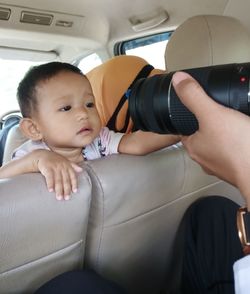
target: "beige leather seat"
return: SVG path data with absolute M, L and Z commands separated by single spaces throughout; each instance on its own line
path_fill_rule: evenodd
M 28 174 L 10 179 L 0 180 L 0 274 L 0 294 L 31 294 L 40 286 L 53 277 L 61 273 L 74 269 L 80 269 L 84 262 L 84 255 L 86 235 L 91 195 L 91 183 L 89 177 L 85 171 L 79 177 L 79 193 L 74 195 L 74 201 L 61 202 L 56 200 L 54 194 L 48 192 L 43 178 L 40 174 Z
M 115 111 L 122 97 L 134 80 L 138 74 L 144 67 L 148 65 L 148 62 L 141 57 L 128 55 L 115 56 L 115 57 L 96 67 L 86 74 L 91 84 L 96 101 L 96 106 L 101 118 L 102 125 L 107 126 L 108 122 Z M 121 130 L 124 126 L 126 119 L 128 105 L 128 101 L 126 101 L 121 108 L 116 117 L 115 126 L 113 129 Z M 152 69 L 148 75 L 149 76 L 164 73 L 164 71 L 159 69 Z M 133 123 L 130 118 L 127 128 L 124 132 L 129 133 L 133 128 Z
M 15 125 L 15 126 L 11 128 L 6 139 L 5 148 L 4 147 L 3 158 L 3 165 L 10 161 L 12 156 L 13 151 L 18 147 L 24 143 L 27 139 L 21 132 L 19 128 L 19 125 Z
M 224 195 L 233 199 L 238 202 L 242 200 L 240 194 L 236 189 L 215 177 L 206 175 L 199 166 L 190 159 L 182 147 L 175 146 L 143 157 L 118 155 L 102 160 L 88 162 L 88 170 L 93 186 L 92 201 L 89 220 L 86 247 L 85 263 L 87 267 L 93 268 L 102 275 L 116 281 L 127 289 L 128 293 L 139 294 L 157 294 L 166 282 L 170 282 L 166 278 L 166 272 L 171 271 L 170 260 L 174 237 L 181 218 L 187 207 L 197 198 L 207 195 Z
M 207 66 L 220 64 L 250 62 L 250 38 L 248 32 L 239 21 L 231 17 L 226 16 L 208 15 L 199 15 L 188 19 L 175 30 L 169 41 L 165 52 L 166 68 L 169 72 L 183 69 Z

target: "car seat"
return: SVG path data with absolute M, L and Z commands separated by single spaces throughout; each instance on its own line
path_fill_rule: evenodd
M 92 86 L 93 92 L 96 99 L 96 106 L 100 115 L 103 126 L 108 126 L 110 130 L 119 131 L 125 133 L 130 133 L 133 129 L 133 122 L 127 118 L 129 118 L 127 97 L 124 95 L 133 85 L 137 79 L 164 73 L 163 70 L 153 68 L 146 60 L 137 56 L 121 55 L 122 56 L 117 56 L 98 66 L 89 72 L 87 76 Z
M 16 125 L 18 125 L 21 118 L 19 115 L 12 115 L 12 114 L 8 116 L 7 119 L 2 119 L 2 123 L 0 120 L 0 166 L 2 165 L 3 161 L 4 151 L 6 143 L 6 139 L 7 141 L 9 131 Z
M 214 65 L 232 63 L 250 62 L 250 36 L 244 26 L 236 19 L 228 16 L 210 15 L 198 15 L 188 19 L 177 28 L 171 36 L 166 48 L 165 57 L 166 68 L 168 72 L 184 69 Z

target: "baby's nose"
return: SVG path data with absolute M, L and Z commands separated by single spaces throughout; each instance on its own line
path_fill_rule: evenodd
M 79 120 L 86 119 L 88 118 L 88 113 L 86 109 L 84 108 L 82 108 L 78 111 L 77 116 Z

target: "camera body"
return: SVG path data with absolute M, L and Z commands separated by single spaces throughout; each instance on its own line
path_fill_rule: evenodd
M 171 82 L 174 71 L 168 74 L 164 74 L 138 80 L 131 90 L 129 98 L 129 111 L 136 129 L 164 134 L 172 134 L 189 135 L 198 130 L 198 122 L 193 113 L 188 110 L 178 97 L 173 87 Z M 220 65 L 183 70 L 195 78 L 204 89 L 209 96 L 222 105 L 232 108 L 248 115 L 250 114 L 250 97 L 249 90 L 250 68 L 250 63 L 242 63 L 240 64 L 232 64 Z

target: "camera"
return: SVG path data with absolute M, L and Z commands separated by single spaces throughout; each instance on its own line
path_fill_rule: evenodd
M 139 129 L 145 131 L 149 131 L 161 134 L 172 134 L 189 135 L 194 133 L 199 128 L 197 120 L 193 113 L 189 111 L 179 99 L 173 87 L 171 82 L 174 72 L 153 76 L 152 77 L 139 79 L 132 88 L 129 97 L 129 112 L 134 124 L 135 129 Z M 188 73 L 199 82 L 209 96 L 222 105 L 232 108 L 248 115 L 250 114 L 250 98 L 249 89 L 250 63 L 236 63 L 234 64 L 219 65 L 206 67 L 188 69 L 182 70 Z M 200 103 L 198 98 L 196 103 Z

